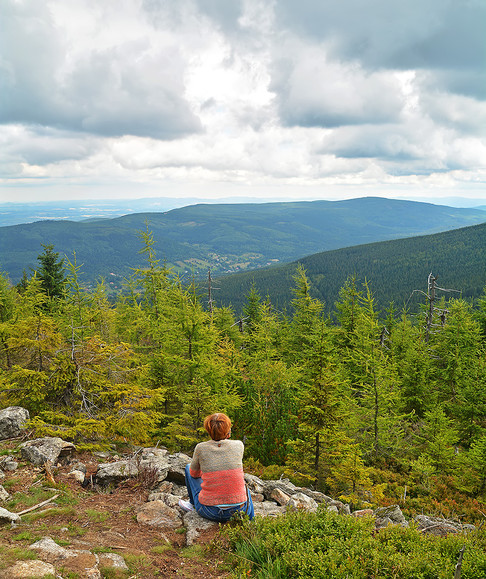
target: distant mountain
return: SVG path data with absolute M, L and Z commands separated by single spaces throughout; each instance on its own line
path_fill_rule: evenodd
M 369 197 L 351 200 L 252 204 L 202 204 L 175 209 L 164 213 L 138 213 L 111 219 L 80 221 L 44 221 L 0 228 L 0 270 L 6 271 L 14 282 L 20 280 L 23 270 L 37 267 L 36 258 L 42 250 L 41 244 L 53 244 L 56 251 L 72 260 L 75 251 L 78 264 L 85 264 L 81 270 L 85 283 L 92 283 L 100 276 L 104 276 L 115 286 L 136 267 L 144 263 L 139 252 L 142 246 L 138 233 L 148 227 L 155 239 L 158 257 L 185 274 L 205 274 L 210 267 L 214 275 L 257 268 L 294 260 L 316 252 L 383 240 L 401 238 L 447 230 L 486 221 L 486 212 L 474 209 L 454 208 L 423 203 Z
M 378 305 L 383 308 L 393 301 L 396 307 L 401 308 L 406 305 L 416 311 L 417 304 L 424 303 L 424 296 L 416 289 L 426 293 L 429 272 L 438 277 L 438 284 L 441 288 L 455 290 L 449 293 L 441 292 L 437 294 L 469 299 L 480 297 L 486 285 L 486 223 L 426 236 L 368 244 L 310 255 L 296 262 L 269 269 L 237 274 L 216 279 L 214 285 L 220 288 L 212 293 L 217 305 L 231 305 L 240 314 L 253 283 L 263 298 L 267 296 L 278 309 L 287 309 L 292 299 L 293 277 L 299 263 L 303 265 L 310 281 L 312 295 L 324 302 L 328 311 L 332 310 L 341 288 L 349 276 L 356 276 L 360 285 L 367 280 Z

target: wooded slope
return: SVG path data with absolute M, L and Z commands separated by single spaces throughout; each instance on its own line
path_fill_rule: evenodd
M 138 232 L 148 229 L 152 231 L 158 256 L 182 274 L 205 275 L 209 267 L 216 274 L 264 267 L 273 263 L 288 262 L 317 252 L 389 239 L 401 238 L 447 230 L 486 221 L 486 212 L 474 209 L 462 209 L 415 202 L 369 197 L 342 201 L 323 201 L 288 203 L 195 205 L 161 213 L 139 213 L 112 219 L 82 222 L 46 221 L 0 228 L 0 271 L 5 271 L 15 283 L 21 278 L 23 270 L 37 267 L 36 258 L 42 250 L 41 244 L 53 244 L 56 251 L 72 260 L 75 251 L 78 264 L 83 264 L 83 281 L 92 283 L 101 276 L 108 278 L 112 273 L 121 278 L 128 276 L 144 262 L 140 253 L 141 243 Z

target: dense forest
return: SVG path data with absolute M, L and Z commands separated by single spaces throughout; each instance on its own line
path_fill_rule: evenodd
M 380 309 L 386 308 L 393 301 L 398 308 L 406 307 L 415 312 L 423 300 L 419 290 L 425 290 L 428 276 L 432 270 L 440 276 L 440 285 L 455 290 L 457 295 L 471 302 L 482 294 L 486 281 L 486 271 L 484 267 L 486 260 L 486 223 L 472 226 L 425 236 L 379 242 L 319 253 L 302 258 L 295 262 L 271 268 L 221 277 L 217 281 L 218 290 L 215 294 L 220 304 L 230 305 L 238 312 L 242 311 L 249 291 L 253 285 L 262 296 L 270 296 L 272 303 L 280 309 L 288 309 L 293 298 L 292 280 L 300 263 L 305 269 L 311 285 L 311 295 L 321 301 L 328 313 L 332 312 L 342 287 L 351 274 L 361 281 L 368 280 L 375 300 Z
M 322 303 L 311 296 L 305 269 L 299 267 L 292 282 L 292 314 L 281 315 L 252 287 L 248 293 L 243 318 L 237 319 L 230 308 L 216 306 L 192 286 L 183 286 L 177 276 L 160 263 L 154 251 L 153 235 L 144 234 L 145 267 L 136 270 L 116 304 L 109 303 L 103 283 L 89 292 L 80 285 L 80 265 L 64 262 L 49 244 L 39 256 L 37 272 L 14 287 L 4 274 L 0 279 L 0 406 L 21 405 L 31 412 L 31 427 L 37 435 L 57 435 L 74 442 L 81 448 L 99 448 L 116 440 L 137 443 L 159 443 L 173 450 L 190 451 L 203 436 L 202 419 L 211 412 L 226 411 L 234 420 L 233 434 L 246 442 L 246 468 L 261 475 L 284 475 L 358 506 L 402 501 L 412 513 L 432 504 L 444 514 L 461 512 L 473 521 L 486 507 L 486 293 L 473 305 L 440 290 L 431 274 L 422 310 L 417 316 L 391 308 L 379 311 L 369 287 L 348 277 L 334 306 L 334 322 L 324 312 Z

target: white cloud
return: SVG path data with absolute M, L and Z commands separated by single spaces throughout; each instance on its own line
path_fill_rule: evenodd
M 422 187 L 436 191 L 464 190 L 484 184 L 485 159 L 486 45 L 481 23 L 486 15 L 485 0 L 409 0 L 371 0 L 365 4 L 360 0 L 179 0 L 175 3 L 161 0 L 76 0 L 0 0 L 2 19 L 0 23 L 0 169 L 4 185 L 28 185 L 31 193 L 37 185 L 70 195 L 104 196 L 102 192 L 144 195 L 241 195 L 286 196 L 347 196 L 380 193 L 403 195 L 403 188 L 409 186 L 411 196 Z

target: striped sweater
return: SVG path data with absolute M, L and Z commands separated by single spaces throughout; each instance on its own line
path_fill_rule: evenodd
M 190 475 L 195 478 L 202 478 L 201 491 L 199 495 L 200 504 L 211 506 L 241 503 L 247 501 L 242 461 L 244 448 L 242 441 L 225 439 L 220 441 L 209 441 L 198 444 L 195 448 L 192 460 L 190 464 Z

